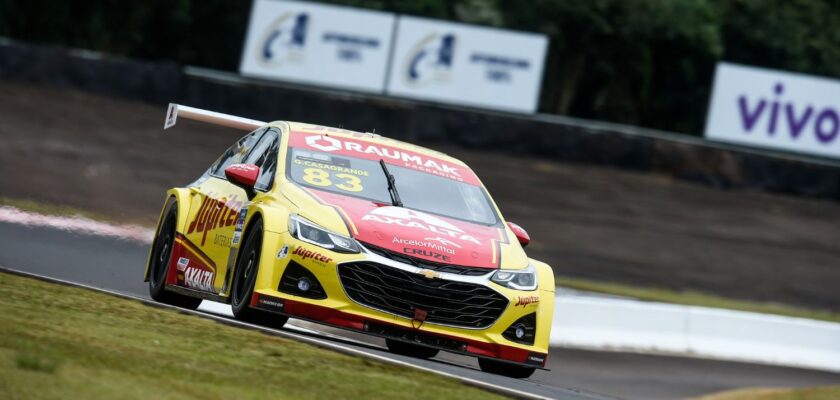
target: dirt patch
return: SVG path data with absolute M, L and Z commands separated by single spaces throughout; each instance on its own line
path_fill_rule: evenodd
M 528 251 L 532 257 L 550 262 L 557 274 L 642 285 L 702 291 L 737 298 L 840 310 L 840 207 L 839 203 L 747 191 L 724 191 L 653 175 L 480 152 L 462 148 L 432 145 L 469 163 L 489 188 L 506 218 L 527 228 L 534 240 Z M 154 222 L 166 188 L 183 185 L 195 179 L 241 132 L 181 120 L 177 131 L 161 131 L 165 107 L 106 98 L 69 90 L 59 90 L 0 82 L 0 197 L 31 199 L 97 211 L 124 221 Z

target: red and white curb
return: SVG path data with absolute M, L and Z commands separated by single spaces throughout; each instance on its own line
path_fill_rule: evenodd
M 50 228 L 74 233 L 106 237 L 143 243 L 151 243 L 154 235 L 154 230 L 142 226 L 126 224 L 114 224 L 103 222 L 80 216 L 61 216 L 47 215 L 23 210 L 10 206 L 0 206 L 0 222 L 16 224 L 31 227 L 37 227 Z

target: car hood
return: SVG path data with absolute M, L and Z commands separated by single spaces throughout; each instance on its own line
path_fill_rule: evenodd
M 510 242 L 502 224 L 491 226 L 468 222 L 402 207 L 396 207 L 366 200 L 308 188 L 308 191 L 323 204 L 335 208 L 341 216 L 354 238 L 363 243 L 412 257 L 432 262 L 463 266 L 493 269 L 499 268 L 501 256 L 501 245 Z

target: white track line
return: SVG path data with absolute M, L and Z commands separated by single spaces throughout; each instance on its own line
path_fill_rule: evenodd
M 24 211 L 12 206 L 0 206 L 0 222 L 10 223 L 32 227 L 46 227 L 76 233 L 107 237 L 144 243 L 151 243 L 155 230 L 136 225 L 107 223 L 80 216 L 65 217 L 39 214 L 34 212 Z
M 207 312 L 189 310 L 156 302 L 145 298 L 60 279 L 50 277 L 0 266 L 0 270 L 14 274 L 86 289 L 108 294 L 117 297 L 138 301 L 155 307 L 169 309 L 188 314 L 211 319 L 230 325 L 258 330 L 280 336 L 291 338 L 320 347 L 351 355 L 365 357 L 392 364 L 416 369 L 436 374 L 463 382 L 470 385 L 501 394 L 518 398 L 537 399 L 550 399 L 550 398 L 523 391 L 517 390 L 494 384 L 418 365 L 381 355 L 369 353 L 365 351 L 301 334 L 282 330 L 277 330 L 232 319 Z
M 226 317 L 233 318 L 233 314 L 230 305 L 222 303 L 206 300 L 202 300 L 197 310 Z M 336 336 L 328 334 L 328 333 L 302 327 L 294 323 L 295 319 L 290 319 L 284 327 L 287 328 L 293 329 L 300 332 L 325 336 Z M 349 340 L 342 337 L 341 340 Z

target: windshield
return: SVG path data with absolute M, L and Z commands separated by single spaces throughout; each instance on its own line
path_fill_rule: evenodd
M 287 172 L 290 179 L 300 185 L 343 195 L 352 196 L 386 204 L 391 204 L 386 175 L 377 161 L 302 149 L 292 147 L 289 154 Z M 389 164 L 388 169 L 395 179 L 395 183 L 404 207 L 457 219 L 488 225 L 496 224 L 498 220 L 495 212 L 483 187 L 461 182 L 419 171 Z

